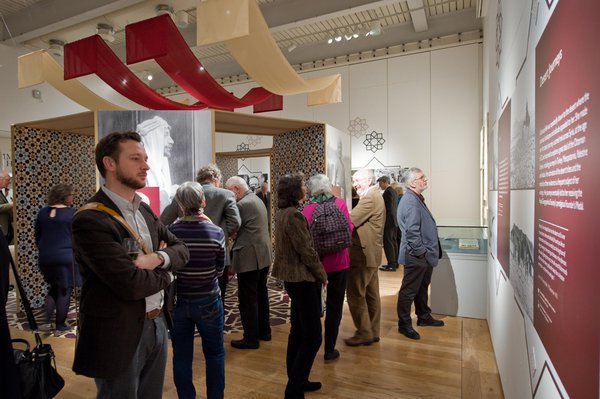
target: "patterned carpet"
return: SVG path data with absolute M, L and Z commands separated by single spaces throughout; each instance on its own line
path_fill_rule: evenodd
M 282 324 L 289 322 L 290 314 L 289 299 L 280 282 L 270 276 L 267 283 L 269 292 L 270 312 L 270 321 L 272 326 Z M 243 331 L 239 314 L 237 298 L 237 278 L 233 277 L 228 284 L 224 310 L 225 316 L 225 324 L 224 328 L 225 334 L 234 333 L 240 333 Z M 72 301 L 70 310 L 67 319 L 67 324 L 72 327 L 72 330 L 64 332 L 54 331 L 50 325 L 45 324 L 43 308 L 34 309 L 33 312 L 41 332 L 52 334 L 57 337 L 72 338 L 76 338 L 76 313 L 74 301 Z M 16 295 L 14 290 L 9 293 L 8 303 L 6 307 L 8 322 L 10 326 L 23 330 L 30 330 L 28 322 L 24 312 L 17 313 L 16 308 Z

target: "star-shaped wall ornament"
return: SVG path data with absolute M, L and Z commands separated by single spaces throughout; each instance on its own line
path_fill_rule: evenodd
M 367 134 L 365 139 L 363 143 L 368 151 L 370 151 L 374 153 L 378 151 L 383 149 L 383 144 L 387 141 L 383 138 L 383 134 L 373 131 L 369 134 Z
M 255 147 L 259 144 L 261 143 L 262 137 L 259 135 L 249 135 L 248 134 L 247 139 L 249 146 Z
M 243 142 L 238 145 L 236 151 L 249 151 L 250 149 L 250 148 L 249 144 Z
M 363 135 L 365 135 L 367 131 L 369 126 L 367 125 L 366 120 L 359 117 L 354 118 L 356 119 L 351 120 L 349 125 L 348 128 L 348 133 L 353 136 L 357 138 L 359 138 Z

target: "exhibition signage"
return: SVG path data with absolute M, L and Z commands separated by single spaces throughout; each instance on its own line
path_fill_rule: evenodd
M 600 36 L 600 27 L 595 18 L 600 15 L 600 3 L 596 0 L 559 1 L 536 48 L 535 96 L 536 108 L 536 144 L 535 237 L 534 325 L 570 397 L 598 397 L 599 375 L 600 314 L 597 307 L 600 302 L 598 255 L 598 228 L 600 220 L 600 180 L 597 175 L 600 165 L 600 107 L 599 103 L 600 89 L 600 58 L 597 54 L 595 38 Z

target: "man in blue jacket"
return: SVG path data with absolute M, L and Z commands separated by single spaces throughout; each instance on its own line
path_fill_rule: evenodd
M 411 168 L 403 173 L 402 182 L 406 189 L 398 207 L 397 216 L 402 235 L 398 262 L 404 265 L 404 275 L 398 299 L 397 310 L 399 321 L 399 332 L 411 339 L 420 340 L 420 334 L 413 328 L 410 314 L 411 306 L 414 300 L 418 326 L 433 326 L 440 327 L 444 325 L 443 321 L 434 319 L 431 315 L 431 310 L 428 305 L 428 288 L 430 284 L 433 270 L 441 256 L 441 252 L 435 220 L 426 205 L 422 193 L 427 187 L 428 179 L 420 168 Z

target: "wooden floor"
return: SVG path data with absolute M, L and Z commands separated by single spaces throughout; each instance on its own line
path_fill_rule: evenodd
M 352 335 L 355 330 L 346 305 L 338 339 L 338 348 L 342 355 L 337 361 L 325 364 L 323 360 L 323 348 L 319 351 L 311 373 L 311 380 L 323 382 L 323 387 L 320 391 L 306 394 L 306 398 L 349 398 L 354 399 L 409 398 L 502 398 L 503 394 L 486 320 L 436 315 L 447 323 L 444 328 L 418 327 L 422 340 L 413 341 L 397 333 L 396 298 L 402 275 L 400 270 L 394 273 L 379 272 L 382 307 L 381 341 L 370 346 L 354 348 L 343 345 L 343 339 Z M 285 357 L 289 324 L 273 327 L 273 341 L 262 343 L 259 350 L 235 350 L 228 344 L 231 340 L 240 338 L 239 334 L 226 335 L 226 382 L 225 399 L 282 398 L 286 380 Z M 67 381 L 58 398 L 95 398 L 95 386 L 93 380 L 73 374 L 71 370 L 75 340 L 50 337 L 46 340 L 52 345 L 56 355 L 59 372 Z M 196 341 L 194 359 L 195 384 L 199 398 L 205 398 L 204 365 L 200 341 Z M 171 359 L 169 354 L 163 398 L 177 398 L 172 376 Z M 19 337 L 32 338 L 30 333 L 12 329 L 13 338 Z

